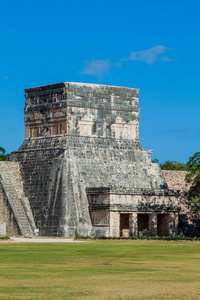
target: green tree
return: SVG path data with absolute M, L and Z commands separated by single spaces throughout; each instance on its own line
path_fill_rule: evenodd
M 6 161 L 7 156 L 5 154 L 5 149 L 1 147 L 0 148 L 0 161 Z
M 153 159 L 152 162 L 155 163 L 159 163 L 160 165 L 161 169 L 164 170 L 179 170 L 186 171 L 187 169 L 186 165 L 185 163 L 181 163 L 176 161 L 168 161 L 170 160 L 163 162 L 165 163 L 161 163 L 160 164 L 158 159 Z
M 200 199 L 200 152 L 196 152 L 192 157 L 190 157 L 188 162 L 187 163 L 187 167 L 186 182 L 191 184 L 191 186 L 188 195 L 188 199 L 192 201 L 194 205 L 196 203 L 198 203 L 199 205 Z
M 156 158 L 151 161 L 154 163 L 159 163 L 159 160 Z
M 183 171 L 187 169 L 186 164 L 175 161 L 165 161 L 165 163 L 163 164 L 159 164 L 161 165 L 161 169 L 166 170 L 181 170 Z

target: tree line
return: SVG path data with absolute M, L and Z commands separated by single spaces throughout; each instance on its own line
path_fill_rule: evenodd
M 162 170 L 174 170 L 187 171 L 187 164 L 178 162 L 176 161 L 170 161 L 168 160 L 163 163 L 160 163 L 158 159 L 153 159 L 152 162 L 155 163 L 159 163 L 160 166 Z

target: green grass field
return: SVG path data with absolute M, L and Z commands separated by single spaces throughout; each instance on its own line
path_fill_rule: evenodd
M 144 241 L 140 240 L 132 241 L 92 241 L 81 243 L 51 244 L 12 244 L 0 243 L 0 299 L 200 299 L 200 242 L 168 241 Z

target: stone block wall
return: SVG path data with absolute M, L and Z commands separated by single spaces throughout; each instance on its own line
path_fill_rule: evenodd
M 28 197 L 36 226 L 40 231 L 40 235 L 60 236 L 62 235 L 61 231 L 61 223 L 62 206 L 61 201 L 62 179 L 62 165 L 59 159 L 55 159 L 56 151 L 52 150 L 48 150 L 44 151 L 40 150 L 21 154 L 17 153 L 15 159 L 21 162 L 22 167 L 21 171 L 22 173 L 24 185 L 24 192 L 26 197 Z
M 1 181 L 0 184 L 0 220 L 5 224 L 6 228 L 5 233 L 11 236 L 16 236 L 21 234 L 21 233 L 18 226 L 11 208 L 9 204 L 9 202 L 1 185 Z
M 173 189 L 180 190 L 179 203 L 180 203 L 179 222 L 179 232 L 184 235 L 193 237 L 196 236 L 200 236 L 200 213 L 199 209 L 193 209 L 190 203 L 187 198 L 187 193 L 190 187 L 190 185 L 185 182 L 186 171 L 163 170 L 162 170 L 164 176 L 168 185 L 169 189 Z
M 182 192 L 186 192 L 189 190 L 190 186 L 190 185 L 185 182 L 185 177 L 187 172 L 185 171 L 166 170 L 165 170 L 162 170 L 162 172 L 166 180 L 168 186 L 172 191 L 172 189 L 179 190 Z
M 4 162 L 0 162 L 0 171 L 1 201 L 2 206 L 0 210 L 1 214 L 0 215 L 0 222 L 5 222 L 6 226 L 6 233 L 14 235 L 16 232 L 25 236 L 33 236 L 35 229 L 35 225 L 32 213 L 30 207 L 28 198 L 24 197 L 23 182 L 22 178 L 21 173 L 20 163 L 16 162 L 6 162 L 2 161 Z M 17 225 L 16 230 L 15 229 L 15 224 Z M 10 218 L 7 218 L 9 214 Z

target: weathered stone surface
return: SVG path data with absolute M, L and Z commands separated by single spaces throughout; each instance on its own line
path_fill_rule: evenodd
M 21 234 L 20 230 L 16 221 L 8 200 L 4 191 L 0 182 L 0 218 L 2 225 L 1 225 L 2 227 L 1 234 L 15 235 L 19 235 Z
M 169 190 L 159 165 L 151 162 L 149 153 L 144 150 L 139 140 L 139 108 L 138 103 L 139 89 L 76 83 L 61 83 L 52 85 L 28 89 L 25 90 L 26 103 L 25 112 L 26 139 L 18 151 L 12 153 L 8 160 L 20 162 L 22 167 L 21 171 L 23 176 L 25 196 L 28 197 L 36 225 L 43 235 L 72 236 L 77 233 L 97 235 L 104 235 L 136 234 L 143 229 L 156 236 L 158 223 L 162 227 L 168 223 L 168 234 L 177 233 L 178 194 Z M 157 214 L 161 214 L 157 223 Z
M 20 167 L 19 163 L 13 162 L 0 162 L 0 221 L 5 223 L 5 232 L 11 235 L 20 234 L 25 236 L 29 236 L 34 234 L 35 225 L 31 210 L 29 207 L 29 203 L 28 199 L 24 197 L 23 193 L 23 189 L 22 180 L 20 173 Z
M 200 236 L 200 212 L 199 208 L 193 208 L 190 201 L 188 200 L 187 195 L 188 192 L 190 188 L 190 184 L 187 184 L 185 181 L 186 171 L 180 171 L 164 170 L 162 171 L 166 180 L 169 189 L 173 189 L 178 190 L 180 191 L 179 200 L 180 209 L 179 216 L 179 232 L 184 235 L 193 237 L 196 236 Z

